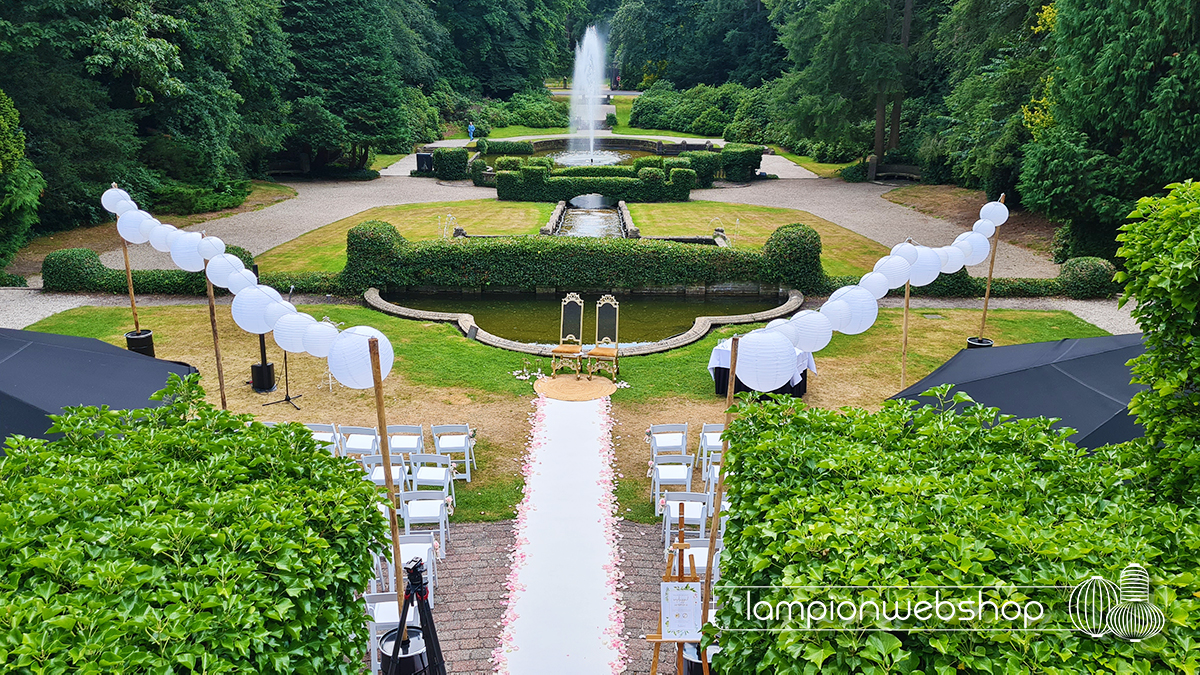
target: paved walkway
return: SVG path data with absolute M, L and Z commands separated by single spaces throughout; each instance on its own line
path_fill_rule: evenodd
M 510 596 L 499 645 L 494 654 L 498 672 L 525 675 L 562 672 L 580 675 L 606 675 L 623 670 L 624 654 L 621 638 L 623 611 L 615 591 L 619 577 L 614 510 L 611 425 L 607 398 L 583 402 L 565 402 L 542 397 L 537 400 L 525 469 L 525 496 L 518 509 L 512 570 L 509 577 Z

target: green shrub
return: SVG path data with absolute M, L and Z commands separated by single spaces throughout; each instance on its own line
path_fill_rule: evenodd
M 314 294 L 330 294 L 339 295 L 345 292 L 341 284 L 341 274 L 333 272 L 318 272 L 314 271 L 296 272 L 280 272 L 262 271 L 259 278 L 260 283 L 270 286 L 286 295 L 289 289 L 293 287 L 296 293 Z
M 1120 302 L 1136 301 L 1130 311 L 1144 334 L 1145 353 L 1132 361 L 1134 381 L 1149 387 L 1135 395 L 1129 407 L 1146 430 L 1146 441 L 1154 475 L 1164 494 L 1196 503 L 1200 498 L 1200 442 L 1200 343 L 1196 339 L 1196 327 L 1200 319 L 1200 278 L 1196 275 L 1200 254 L 1200 183 L 1189 181 L 1167 185 L 1167 196 L 1142 198 L 1129 216 L 1133 221 L 1121 227 L 1119 256 L 1125 260 L 1124 270 L 1116 274 L 1116 282 L 1126 284 Z
M 332 164 L 328 164 L 313 169 L 311 175 L 315 177 L 328 179 L 350 181 L 359 181 L 363 182 L 377 179 L 381 176 L 378 171 L 369 168 L 353 169 L 344 166 Z
M 838 175 L 846 182 L 853 183 L 866 182 L 868 179 L 868 163 L 860 162 L 842 168 L 837 171 Z
M 664 157 L 653 155 L 651 156 L 644 156 L 635 159 L 633 165 L 634 172 L 635 174 L 643 168 L 651 167 L 660 169 L 664 168 Z
M 253 257 L 249 250 L 237 245 L 227 244 L 225 248 L 225 253 L 232 255 L 240 259 L 247 268 L 251 268 L 254 263 Z
M 728 83 L 717 87 L 698 85 L 686 91 L 677 91 L 669 81 L 658 80 L 640 96 L 634 99 L 631 110 L 630 126 L 636 128 L 663 129 L 721 137 L 725 132 L 726 125 L 732 120 L 748 95 L 755 91 L 735 83 Z
M 1105 298 L 1110 297 L 1120 289 L 1114 280 L 1116 272 L 1114 265 L 1105 259 L 1093 257 L 1080 257 L 1067 260 L 1060 268 L 1059 279 L 1062 292 L 1069 297 L 1077 299 Z
M 365 609 L 361 597 L 374 573 L 372 552 L 388 550 L 387 526 L 378 509 L 382 493 L 348 460 L 331 456 L 298 423 L 267 428 L 249 415 L 236 415 L 207 405 L 196 374 L 183 380 L 174 375 L 157 397 L 165 406 L 128 412 L 82 407 L 52 417 L 59 441 L 10 437 L 0 468 L 0 567 L 6 572 L 0 593 L 5 638 L 0 649 L 0 670 L 17 673 L 129 672 L 359 673 L 367 645 Z
M 605 127 L 609 129 L 615 129 L 618 125 L 618 119 L 615 113 L 606 113 L 605 120 Z
M 552 177 L 547 167 L 526 165 L 519 171 L 498 171 L 497 176 L 497 198 L 501 200 L 554 202 L 567 201 L 581 194 L 599 193 L 615 200 L 623 200 L 627 202 L 650 202 L 687 201 L 695 181 L 695 172 L 689 169 L 673 169 L 670 181 L 664 181 L 662 169 L 650 167 L 639 170 L 638 177 L 559 175 Z
M 359 293 L 374 285 L 377 286 L 392 273 L 398 251 L 408 243 L 390 223 L 371 219 L 355 225 L 347 232 L 347 262 L 339 278 L 339 282 L 342 288 L 351 293 Z
M 13 162 L 12 169 L 0 175 L 0 270 L 6 267 L 22 246 L 27 243 L 31 230 L 38 222 L 38 211 L 42 193 L 47 183 L 31 162 L 22 158 Z M 0 98 L 1 105 L 4 98 Z
M 127 292 L 128 284 L 124 269 L 112 269 L 105 266 L 96 252 L 89 249 L 74 248 L 54 251 L 47 255 L 42 264 L 43 287 L 47 290 L 65 292 L 96 292 L 122 294 Z M 204 272 L 189 272 L 179 269 L 143 270 L 134 269 L 132 273 L 135 292 L 142 293 L 184 295 L 204 295 L 208 292 Z M 253 263 L 250 253 L 242 247 L 229 245 L 225 252 L 238 256 L 249 268 Z M 215 293 L 224 295 L 227 291 L 218 288 Z
M 715 673 L 1099 673 L 1136 662 L 1141 673 L 1186 672 L 1196 668 L 1200 586 L 1194 571 L 1200 555 L 1200 534 L 1193 525 L 1200 513 L 1161 501 L 1148 484 L 1144 460 L 1129 446 L 1106 446 L 1089 453 L 1076 447 L 1047 419 L 998 418 L 998 410 L 975 405 L 960 412 L 890 400 L 877 412 L 808 408 L 789 396 L 740 403 L 727 435 L 731 443 L 725 464 L 730 516 L 721 555 L 722 575 L 715 591 L 724 601 L 716 619 L 724 628 Z M 751 605 L 797 599 L 823 601 L 925 599 L 918 586 L 1075 585 L 1097 574 L 1115 581 L 1121 569 L 1136 560 L 1150 572 L 1155 603 L 1168 617 L 1163 635 L 1137 645 L 1115 638 L 1094 639 L 1071 630 L 979 632 L 957 631 L 837 631 L 849 624 L 814 620 L 814 626 L 835 632 L 745 630 L 768 626 L 748 615 L 746 592 L 754 587 Z M 1015 597 L 1040 601 L 1052 627 L 1070 626 L 1065 590 L 1023 588 Z M 868 610 L 864 621 L 849 626 L 887 626 Z M 988 599 L 1012 597 L 1006 592 L 983 590 Z M 855 592 L 849 586 L 894 588 Z
M 685 151 L 678 156 L 689 160 L 690 166 L 697 174 L 697 188 L 708 189 L 712 187 L 714 179 L 721 169 L 721 158 L 720 153 L 705 151 Z
M 210 212 L 240 206 L 250 194 L 250 181 L 242 181 L 211 187 L 191 185 L 172 181 L 163 184 L 155 190 L 152 199 L 156 212 L 175 214 L 189 214 Z
M 777 282 L 798 289 L 827 289 L 828 282 L 821 263 L 821 236 L 809 226 L 798 223 L 779 227 L 770 235 L 762 250 L 764 278 L 768 281 Z
M 637 174 L 634 167 L 625 165 L 608 165 L 606 166 L 579 166 L 558 168 L 551 171 L 551 177 L 559 176 L 617 177 L 636 178 Z
M 475 186 L 488 186 L 489 182 L 485 182 L 484 174 L 487 169 L 487 164 L 482 158 L 478 158 L 471 162 L 469 169 L 472 181 Z
M 675 168 L 692 169 L 690 159 L 678 157 L 667 157 L 663 159 L 663 170 L 667 175 Z
M 689 127 L 689 133 L 710 137 L 723 137 L 726 125 L 731 121 L 730 116 L 715 107 L 709 107 L 696 117 Z
M 763 146 L 728 143 L 722 149 L 720 155 L 722 168 L 725 174 L 726 179 L 733 182 L 748 182 L 752 180 L 761 165 L 761 159 L 764 150 Z
M 467 164 L 470 155 L 465 148 L 436 148 L 433 153 L 434 171 L 439 180 L 462 180 L 468 177 Z
M 494 162 L 494 168 L 498 171 L 518 171 L 524 164 L 522 157 L 512 156 L 500 156 Z
M 89 249 L 74 248 L 52 251 L 45 257 L 42 264 L 43 288 L 48 291 L 70 292 L 95 290 L 94 283 L 108 270 L 102 263 L 97 253 Z
M 500 141 L 481 139 L 477 142 L 476 148 L 482 155 L 532 155 L 534 152 L 534 147 L 531 141 Z
M 27 287 L 27 281 L 25 277 L 18 275 L 0 271 L 0 287 Z

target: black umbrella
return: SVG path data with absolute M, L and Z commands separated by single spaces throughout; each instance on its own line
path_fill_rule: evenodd
M 132 409 L 159 406 L 160 402 L 149 400 L 150 395 L 164 388 L 171 372 L 184 376 L 199 371 L 190 365 L 157 359 L 128 351 L 96 339 L 0 328 L 0 447 L 6 438 L 14 434 L 46 438 L 51 423 L 47 414 L 60 414 L 65 406 L 91 405 L 96 406 L 107 405 L 114 409 Z
M 1057 425 L 1075 428 L 1078 432 L 1071 440 L 1081 447 L 1093 448 L 1143 437 L 1143 430 L 1128 413 L 1127 407 L 1134 394 L 1146 387 L 1130 383 L 1131 372 L 1127 362 L 1144 352 L 1141 333 L 1093 338 L 1074 339 L 979 349 L 964 349 L 924 379 L 894 396 L 929 403 L 935 401 L 918 395 L 934 386 L 949 383 L 968 394 L 977 402 L 1018 417 L 1055 417 L 1063 420 Z

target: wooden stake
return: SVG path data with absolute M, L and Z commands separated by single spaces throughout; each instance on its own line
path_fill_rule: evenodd
M 207 292 L 210 318 L 215 355 L 222 409 L 227 409 L 227 403 L 218 333 L 215 310 L 214 286 L 206 277 Z M 207 267 L 208 261 L 205 261 L 205 272 Z
M 993 235 L 993 239 L 991 242 L 991 252 L 988 275 L 985 291 L 985 295 L 979 337 L 984 338 L 985 327 L 990 298 L 990 289 L 993 277 L 995 259 L 999 241 L 998 237 L 999 225 Z M 1006 195 L 1002 193 L 998 201 L 1003 204 L 1005 200 Z
M 368 341 L 374 382 L 374 389 L 377 417 L 380 435 L 380 449 L 383 461 L 385 485 L 388 496 L 390 524 L 396 582 L 395 589 L 399 611 L 403 611 L 403 599 L 404 593 L 401 573 L 403 562 L 400 558 L 401 554 L 400 545 L 398 541 L 399 533 L 396 509 L 397 496 L 392 475 L 392 466 L 384 405 L 382 376 L 378 342 L 378 338 L 370 337 Z M 407 624 L 406 617 L 400 615 L 401 641 L 407 640 Z
M 122 248 L 123 252 L 128 289 L 134 323 L 135 325 L 135 332 L 140 333 L 140 327 L 135 299 L 134 289 L 128 251 L 127 243 L 123 237 L 121 237 Z
M 902 326 L 902 349 L 901 372 L 901 391 L 906 387 L 906 368 L 909 318 L 910 298 L 910 292 L 911 286 L 909 282 L 906 282 L 905 287 L 904 306 Z

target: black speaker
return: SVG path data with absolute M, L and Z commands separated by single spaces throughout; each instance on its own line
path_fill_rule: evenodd
M 432 172 L 434 169 L 432 153 L 417 153 L 417 170 L 423 172 Z
M 274 391 L 276 387 L 276 380 L 273 362 L 263 364 L 251 364 L 252 378 L 251 383 L 254 390 L 259 393 Z

